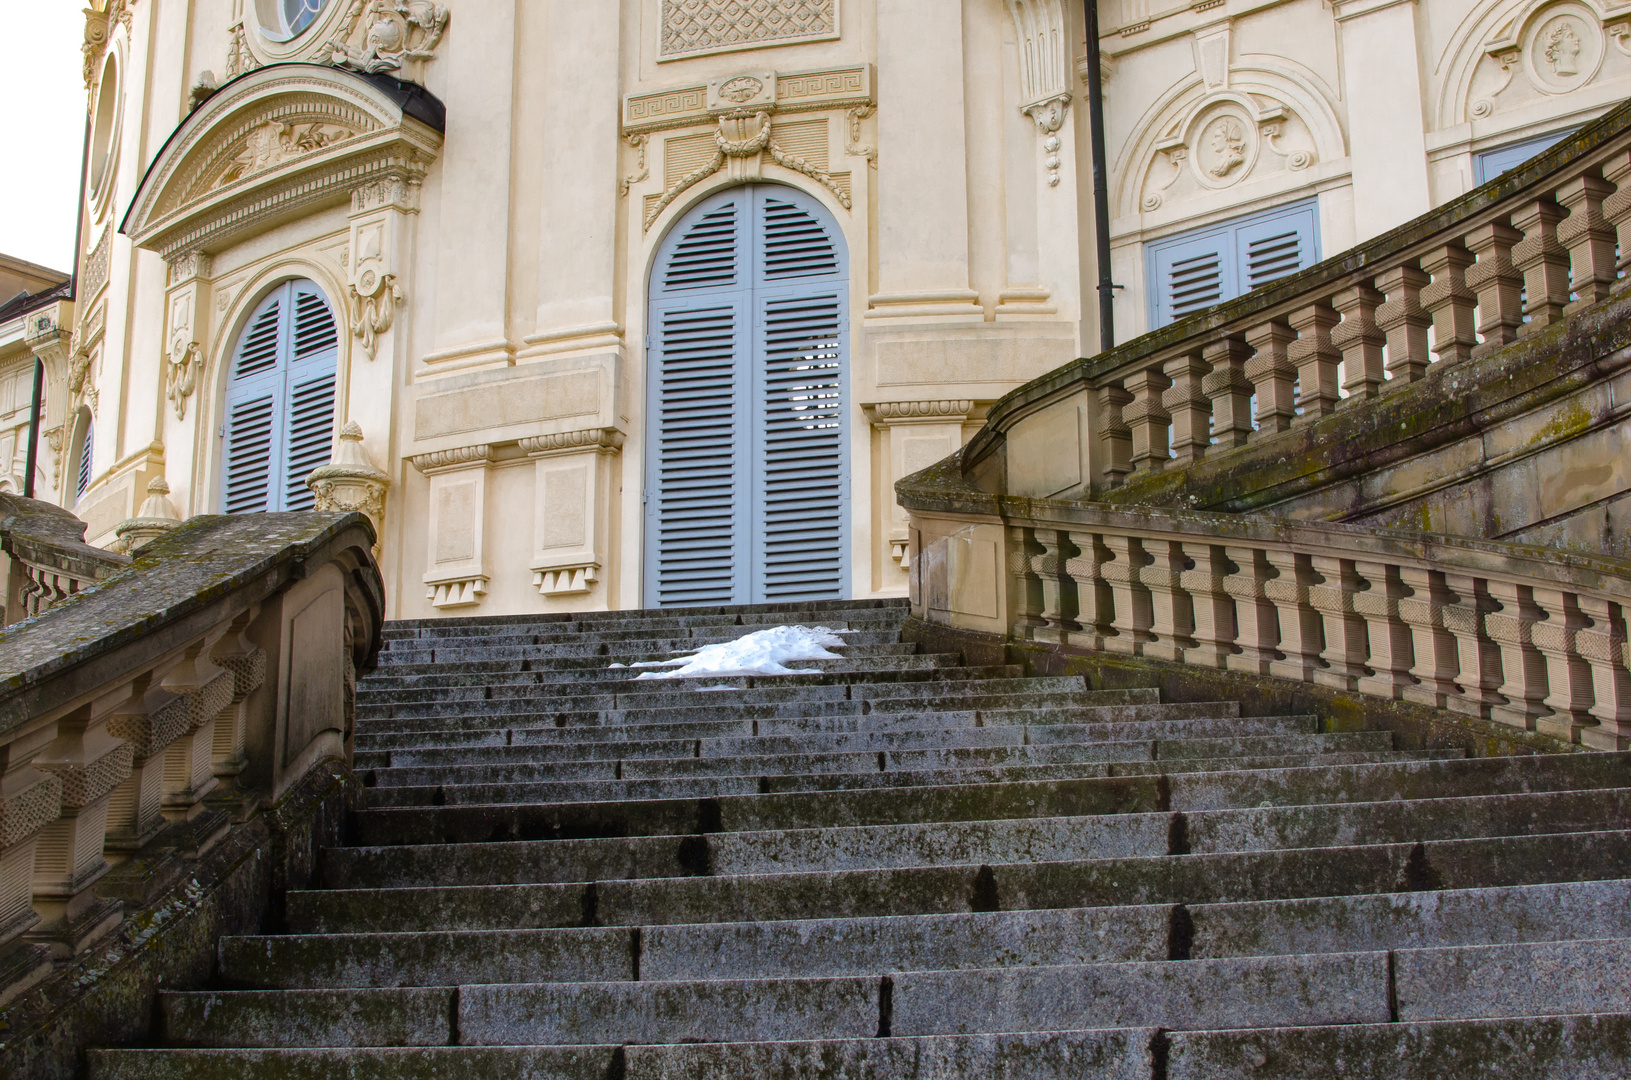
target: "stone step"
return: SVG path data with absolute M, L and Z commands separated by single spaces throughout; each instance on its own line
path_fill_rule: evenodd
M 505 717 L 473 715 L 450 717 L 357 718 L 357 731 L 371 733 L 407 733 L 437 730 L 496 730 L 500 728 L 519 728 L 633 725 L 657 722 L 698 722 L 712 720 L 750 720 L 791 722 L 832 717 L 875 716 L 874 723 L 910 722 L 943 716 L 973 716 L 977 725 L 990 715 L 992 723 L 1023 722 L 1026 715 L 1038 717 L 1037 722 L 1052 722 L 1054 718 L 1068 718 L 1082 709 L 1160 704 L 1154 689 L 1085 691 L 1067 695 L 1062 703 L 1038 702 L 1034 695 L 1009 695 L 982 708 L 937 709 L 932 707 L 878 709 L 875 702 L 834 695 L 788 702 L 742 702 L 734 694 L 715 692 L 697 696 L 693 701 L 660 708 L 609 708 L 520 713 Z M 1082 719 L 1092 721 L 1103 717 L 1086 714 Z
M 636 667 L 636 663 L 650 659 L 667 660 L 669 656 L 649 657 L 636 655 L 616 664 L 598 663 L 591 667 L 533 667 L 529 672 L 517 672 L 501 681 L 490 677 L 476 677 L 430 686 L 396 687 L 370 682 L 359 687 L 359 696 L 372 704 L 384 701 L 413 700 L 450 700 L 473 693 L 493 698 L 520 696 L 542 687 L 554 692 L 569 692 L 578 687 L 620 686 L 631 680 L 648 683 L 670 680 L 636 679 L 640 674 L 661 674 L 662 666 Z M 1024 674 L 1019 667 L 963 668 L 961 654 L 861 655 L 851 654 L 834 659 L 789 660 L 790 669 L 801 671 L 891 677 L 891 673 L 940 671 L 948 676 L 958 670 L 974 672 L 973 678 L 1003 670 L 1012 677 Z
M 1096 729 L 1073 726 L 1063 731 L 1017 727 L 972 728 L 946 731 L 925 729 L 713 738 L 569 742 L 521 742 L 495 746 L 437 746 L 356 752 L 355 768 L 369 769 L 623 760 L 627 776 L 629 761 L 690 760 L 745 762 L 750 766 L 761 758 L 796 759 L 855 754 L 904 754 L 916 751 L 1036 748 L 1068 750 L 1097 746 L 1111 748 L 1112 760 L 1164 760 L 1203 757 L 1234 757 L 1394 749 L 1391 732 L 1353 732 L 1325 734 L 1222 735 L 1161 740 L 1130 738 L 1114 730 L 1107 739 L 1091 738 Z M 1120 751 L 1123 747 L 1142 747 L 1135 755 Z
M 848 618 L 902 623 L 909 613 L 906 601 L 868 601 L 817 607 L 793 605 L 777 611 L 757 611 L 740 608 L 649 609 L 575 613 L 405 620 L 386 623 L 384 633 L 387 641 L 510 632 L 546 632 L 560 628 L 585 629 L 650 628 L 722 625 L 765 626 L 797 624 L 806 616 L 819 616 L 817 621 L 831 622 Z
M 556 897 L 531 901 L 553 909 L 592 914 L 597 924 L 629 926 L 703 922 L 735 922 L 1116 905 L 1221 903 L 1440 889 L 1463 889 L 1631 877 L 1631 833 L 1616 831 L 1567 833 L 1567 843 L 1546 835 L 1184 855 L 971 866 L 914 867 L 730 877 L 717 875 L 526 886 L 526 892 Z M 465 877 L 432 872 L 447 885 L 403 891 L 415 905 L 487 903 L 493 895 Z M 377 887 L 388 882 L 373 880 L 356 884 Z M 705 871 L 700 851 L 693 865 Z M 345 881 L 324 879 L 324 885 L 343 885 Z
M 653 779 L 712 776 L 806 776 L 876 774 L 902 771 L 953 770 L 1084 764 L 1243 760 L 1291 756 L 1320 757 L 1391 754 L 1389 733 L 1353 733 L 1349 735 L 1274 736 L 1243 739 L 1105 742 L 798 753 L 727 757 L 617 757 L 617 747 L 606 747 L 606 758 L 460 764 L 446 764 L 443 756 L 513 749 L 544 757 L 549 748 L 471 748 L 464 750 L 390 752 L 395 756 L 430 758 L 434 763 L 368 767 L 365 782 L 373 786 L 424 786 L 428 783 L 543 783 L 563 781 Z M 1160 758 L 1161 747 L 1187 746 L 1188 754 Z M 694 749 L 694 742 L 677 749 Z
M 1275 808 L 941 822 L 686 835 L 332 848 L 323 851 L 323 881 L 332 887 L 588 882 L 701 875 L 735 876 L 902 867 L 975 866 L 1324 847 L 1443 839 L 1593 832 L 1603 823 L 1631 818 L 1631 788 L 1591 791 Z
M 515 727 L 374 733 L 364 728 L 355 736 L 356 749 L 371 751 L 446 746 L 493 746 L 679 739 L 758 738 L 804 735 L 872 734 L 887 735 L 916 731 L 943 732 L 1029 727 L 1032 741 L 1071 732 L 1087 738 L 1168 738 L 1317 733 L 1322 723 L 1314 716 L 1238 717 L 1239 707 L 1232 703 L 1199 703 L 1182 705 L 1089 707 L 1076 710 L 979 712 L 974 710 L 923 714 L 869 714 L 838 717 L 823 716 L 780 719 L 734 719 L 627 724 Z
M 554 643 L 522 646 L 486 646 L 480 639 L 449 645 L 436 644 L 427 648 L 401 648 L 382 651 L 379 656 L 380 669 L 386 674 L 412 673 L 413 669 L 444 665 L 511 662 L 602 655 L 622 651 L 632 643 L 637 643 L 639 654 L 663 657 L 692 652 L 706 645 L 730 642 L 742 636 L 741 628 L 722 628 L 706 632 L 676 632 L 673 636 L 614 635 L 604 640 L 586 640 L 580 635 L 571 635 Z M 847 643 L 857 645 L 899 643 L 900 636 L 898 629 L 881 627 L 845 630 L 843 635 Z
M 991 1077 L 997 1080 L 1078 1080 L 1085 1075 L 1123 1080 L 1149 1080 L 1154 1029 L 1101 1030 L 969 1036 L 760 1043 L 542 1047 L 326 1048 L 223 1050 L 93 1050 L 87 1062 L 92 1080 L 219 1080 L 225 1074 L 244 1080 L 425 1080 L 606 1080 L 609 1076 L 633 1080 L 733 1080 L 740 1077 L 869 1080 L 902 1077 Z

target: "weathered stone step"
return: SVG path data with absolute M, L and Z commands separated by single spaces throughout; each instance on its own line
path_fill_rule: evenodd
M 903 623 L 909 612 L 907 603 L 865 601 L 825 608 L 793 607 L 780 611 L 759 611 L 715 609 L 620 611 L 396 621 L 385 624 L 384 635 L 391 641 L 479 635 L 492 633 L 548 632 L 565 628 L 576 630 L 719 626 L 756 627 L 797 624 L 811 615 L 826 623 L 851 619 Z
M 1032 741 L 1062 733 L 1080 733 L 1083 742 L 1090 738 L 1168 738 L 1317 733 L 1322 723 L 1314 716 L 1240 718 L 1235 703 L 1198 703 L 1178 705 L 1089 707 L 1075 710 L 950 711 L 943 713 L 796 717 L 778 720 L 730 719 L 628 724 L 514 727 L 373 733 L 371 727 L 355 735 L 357 749 L 370 751 L 448 746 L 493 746 L 551 744 L 574 742 L 627 742 L 645 739 L 758 738 L 811 734 L 933 732 L 1030 727 Z
M 757 1043 L 610 1046 L 203 1050 L 91 1050 L 88 1064 L 92 1080 L 220 1080 L 224 1074 L 244 1080 L 426 1080 L 603 1080 L 615 1076 L 630 1080 L 736 1080 L 743 1077 L 783 1080 L 893 1080 L 904 1077 L 988 1077 L 999 1080 L 1078 1080 L 1085 1075 L 1113 1080 L 1149 1080 L 1154 1029 L 1101 1030 L 969 1036 Z
M 577 780 L 654 779 L 708 776 L 802 776 L 871 774 L 904 771 L 950 770 L 1049 765 L 1236 760 L 1296 756 L 1393 754 L 1389 733 L 1354 733 L 1333 735 L 1274 736 L 1244 739 L 1102 742 L 772 754 L 730 757 L 657 757 L 617 756 L 617 747 L 605 747 L 606 758 L 467 764 L 446 764 L 445 757 L 467 753 L 461 750 L 392 752 L 393 756 L 428 758 L 432 763 L 372 767 L 367 774 L 374 786 L 464 783 L 549 782 Z M 535 756 L 545 756 L 550 748 L 469 748 L 470 755 L 514 749 Z M 1161 746 L 1186 748 L 1189 755 L 1160 758 Z
M 1324 734 L 1225 735 L 1162 740 L 1130 738 L 1112 730 L 1109 738 L 1097 739 L 1093 728 L 1073 727 L 1061 732 L 1025 727 L 985 727 L 954 730 L 921 729 L 748 737 L 576 742 L 521 742 L 495 746 L 429 747 L 356 752 L 355 768 L 369 769 L 623 760 L 627 777 L 630 763 L 671 760 L 743 762 L 754 775 L 753 764 L 763 758 L 786 760 L 884 752 L 892 757 L 916 752 L 1037 747 L 1070 753 L 1072 762 L 1079 747 L 1110 747 L 1111 760 L 1164 760 L 1209 757 L 1235 757 L 1394 749 L 1391 732 L 1353 732 Z M 1123 752 L 1124 747 L 1143 748 L 1134 753 Z M 1037 763 L 1055 763 L 1042 757 Z
M 381 669 L 388 674 L 437 665 L 452 665 L 605 655 L 615 651 L 621 652 L 630 641 L 638 641 L 641 655 L 663 657 L 692 652 L 705 645 L 730 642 L 742 636 L 742 628 L 721 628 L 705 632 L 676 632 L 674 636 L 614 635 L 605 640 L 584 640 L 581 636 L 571 635 L 551 644 L 489 647 L 473 642 L 416 649 L 403 648 L 382 651 L 379 657 Z M 899 643 L 900 636 L 898 629 L 881 627 L 844 630 L 845 641 L 853 645 Z
M 792 723 L 834 717 L 875 716 L 874 724 L 932 720 L 943 715 L 974 717 L 977 725 L 990 715 L 993 723 L 1023 721 L 1023 715 L 1037 716 L 1037 722 L 1053 722 L 1053 718 L 1069 718 L 1080 710 L 1115 706 L 1158 705 L 1158 692 L 1152 689 L 1084 691 L 1070 695 L 1060 704 L 1037 703 L 1034 695 L 1010 695 L 1001 702 L 981 708 L 894 708 L 887 712 L 873 707 L 875 703 L 832 694 L 788 702 L 747 702 L 725 699 L 726 692 L 699 694 L 693 701 L 660 708 L 613 708 L 520 713 L 507 717 L 471 716 L 414 718 L 358 718 L 357 731 L 371 733 L 404 733 L 447 730 L 497 730 L 501 728 L 585 727 L 628 726 L 659 722 L 699 722 L 711 720 L 754 720 Z M 1086 722 L 1103 718 L 1089 714 L 1082 717 Z
M 1290 769 L 1462 758 L 1459 749 L 1422 752 L 1400 751 L 1154 761 L 891 770 L 883 772 L 744 777 L 708 777 L 540 782 L 444 783 L 366 788 L 369 807 L 414 807 L 524 803 L 572 803 L 638 799 L 685 799 L 779 793 L 825 793 L 885 789 L 932 788 L 1090 778 L 1176 775 L 1199 772 Z M 364 773 L 365 783 L 374 781 L 374 773 Z
M 1173 1033 L 1161 1039 L 1167 1080 L 1303 1080 L 1310 1077 L 1353 1076 L 1376 1080 L 1438 1080 L 1473 1076 L 1498 1080 L 1599 1080 L 1631 1074 L 1631 1015 L 1596 1006 L 1575 1015 L 1464 1020 L 1429 1023 L 1397 1023 Z
M 1604 822 L 1631 820 L 1631 788 L 1591 791 L 1238 810 L 1027 818 L 965 822 L 925 822 L 694 835 L 335 848 L 323 851 L 323 880 L 333 887 L 579 882 L 711 874 L 724 876 L 909 867 L 1028 863 L 1407 842 L 1417 840 L 1592 832 Z
M 562 894 L 548 906 L 591 913 L 601 926 L 631 926 L 705 922 L 732 922 L 1139 904 L 1196 904 L 1356 895 L 1441 888 L 1462 889 L 1631 877 L 1631 832 L 1568 833 L 1566 843 L 1547 835 L 1265 851 L 955 867 L 921 867 L 729 877 L 706 876 L 530 886 Z M 485 902 L 491 894 L 462 882 L 438 898 L 438 903 Z

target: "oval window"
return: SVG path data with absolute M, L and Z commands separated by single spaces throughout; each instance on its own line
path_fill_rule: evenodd
M 256 4 L 262 31 L 265 37 L 273 41 L 288 41 L 296 37 L 310 27 L 327 4 L 327 0 L 257 0 Z

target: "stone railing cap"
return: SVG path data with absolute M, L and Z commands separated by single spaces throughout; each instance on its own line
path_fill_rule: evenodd
M 376 537 L 366 518 L 356 513 L 308 512 L 195 517 L 142 548 L 128 568 L 65 600 L 41 616 L 0 629 L 0 739 L 36 713 L 41 685 L 76 667 L 89 664 L 177 624 L 238 592 L 255 594 L 246 604 L 271 594 L 288 581 L 303 576 L 305 561 L 355 546 L 365 560 L 370 591 L 379 617 L 383 618 L 383 584 L 368 552 Z

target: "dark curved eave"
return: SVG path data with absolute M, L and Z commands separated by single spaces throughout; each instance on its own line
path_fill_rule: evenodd
M 306 68 L 331 73 L 337 73 L 367 83 L 381 90 L 395 102 L 404 114 L 445 135 L 446 108 L 443 102 L 422 85 L 397 79 L 387 74 L 364 74 L 329 65 L 290 62 L 263 66 L 235 77 L 211 93 L 211 98 L 238 82 L 269 70 Z M 156 168 L 176 141 L 188 132 L 203 109 L 202 103 L 177 125 L 145 170 L 119 226 L 120 235 L 128 235 L 129 217 Z

